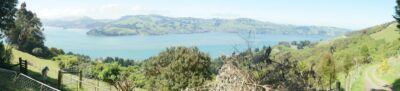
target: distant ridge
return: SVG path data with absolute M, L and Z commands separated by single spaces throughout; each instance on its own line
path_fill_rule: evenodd
M 91 30 L 87 33 L 88 35 L 101 36 L 113 36 L 136 35 L 153 35 L 176 34 L 188 34 L 192 33 L 215 32 L 245 32 L 252 31 L 258 33 L 286 34 L 309 35 L 323 35 L 334 36 L 341 35 L 350 31 L 349 29 L 321 26 L 300 26 L 284 24 L 277 24 L 269 22 L 264 22 L 252 19 L 247 18 L 229 19 L 219 19 L 215 18 L 211 19 L 203 19 L 199 18 L 185 17 L 175 18 L 157 15 L 131 15 L 125 16 L 115 20 L 98 20 L 92 19 L 88 17 L 83 17 L 80 19 L 72 20 L 47 20 L 43 23 L 48 26 L 51 26 L 67 28 L 87 28 Z

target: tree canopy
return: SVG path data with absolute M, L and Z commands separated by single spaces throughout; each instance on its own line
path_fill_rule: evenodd
M 199 51 L 199 49 L 195 47 L 190 48 L 184 47 L 174 47 L 170 48 L 167 48 L 167 50 L 162 52 L 157 56 L 147 59 L 144 64 L 144 70 L 146 77 L 150 80 L 147 85 L 151 87 L 155 88 L 159 90 L 179 90 L 183 88 L 190 87 L 194 87 L 202 85 L 205 81 L 211 78 L 210 76 L 211 72 L 209 72 L 209 68 L 211 63 L 210 60 L 211 59 L 208 54 Z
M 15 13 L 17 10 L 16 8 L 17 0 L 2 0 L 0 3 L 0 32 L 1 30 L 2 34 L 0 34 L 0 39 L 4 37 L 3 36 L 4 32 L 8 31 L 12 28 L 14 27 L 15 21 Z M 7 68 L 9 67 L 11 56 L 11 49 L 4 46 L 3 41 L 1 41 L 0 44 L 0 67 Z
M 11 28 L 10 30 L 5 32 L 5 33 L 7 37 L 7 42 L 18 49 L 22 51 L 27 52 L 33 54 L 37 56 L 46 57 L 50 56 L 48 52 L 48 48 L 44 46 L 44 42 L 45 38 L 42 32 L 43 31 L 42 26 L 42 24 L 40 20 L 36 15 L 36 14 L 31 11 L 26 9 L 26 4 L 22 3 L 19 10 L 16 12 L 15 27 Z
M 0 3 L 0 29 L 3 33 L 4 32 L 8 30 L 14 26 L 15 14 L 15 12 L 18 10 L 14 7 L 16 7 L 17 1 L 18 0 L 2 0 Z
M 397 14 L 393 15 L 393 18 L 398 22 L 400 22 L 400 6 L 399 8 L 400 4 L 400 0 L 396 0 L 395 13 Z M 400 28 L 400 24 L 398 24 L 397 27 Z

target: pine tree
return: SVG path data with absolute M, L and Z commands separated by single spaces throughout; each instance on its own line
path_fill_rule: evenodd
M 400 23 L 400 6 L 399 8 L 400 4 L 400 0 L 396 0 L 397 5 L 395 7 L 395 13 L 397 14 L 393 15 L 393 17 L 398 23 Z M 400 28 L 400 24 L 398 24 L 397 27 Z
M 3 37 L 4 32 L 8 31 L 12 28 L 14 27 L 15 22 L 15 13 L 17 10 L 16 8 L 17 0 L 1 0 L 0 5 L 0 32 L 1 30 L 2 34 L 0 34 L 0 39 L 4 38 Z M 11 67 L 10 66 L 10 59 L 12 55 L 11 54 L 11 49 L 5 47 L 5 46 L 3 43 L 3 41 L 0 41 L 0 67 L 5 68 Z
M 321 79 L 323 83 L 319 85 L 325 86 L 323 87 L 328 86 L 330 90 L 331 89 L 332 89 L 331 87 L 333 82 L 335 81 L 337 76 L 336 77 L 336 72 L 335 61 L 333 59 L 332 54 L 328 53 L 322 58 L 323 59 L 319 62 L 317 72 L 319 73 L 322 78 Z
M 7 42 L 12 45 L 16 47 L 18 49 L 25 52 L 32 53 L 33 53 L 34 48 L 36 50 L 35 52 L 40 53 L 44 53 L 43 50 L 45 50 L 44 41 L 45 38 L 42 32 L 43 31 L 42 26 L 42 24 L 40 20 L 36 15 L 35 13 L 26 9 L 26 4 L 22 3 L 20 8 L 16 13 L 15 27 L 13 28 L 9 31 L 5 32 L 7 37 Z M 36 51 L 38 50 L 42 50 L 43 51 L 38 52 Z M 35 56 L 37 56 L 44 55 L 42 54 L 38 55 Z
M 3 32 L 7 31 L 8 30 L 14 26 L 15 14 L 15 12 L 18 10 L 14 7 L 16 7 L 17 1 L 18 0 L 2 0 L 0 3 L 0 31 Z

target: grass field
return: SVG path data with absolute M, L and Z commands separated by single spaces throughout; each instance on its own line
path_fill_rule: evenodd
M 57 87 L 58 71 L 60 70 L 59 68 L 58 61 L 49 60 L 36 57 L 26 53 L 13 49 L 12 51 L 13 55 L 12 64 L 16 64 L 20 61 L 17 60 L 21 57 L 24 60 L 28 60 L 28 68 L 29 70 L 28 75 L 29 75 L 38 80 L 42 80 L 41 78 L 41 74 L 40 74 L 42 69 L 47 66 L 49 69 L 48 75 L 49 79 L 48 81 L 43 81 L 44 82 L 54 87 Z M 83 89 L 77 89 L 78 82 L 77 81 L 73 79 L 78 79 L 78 76 L 74 75 L 67 74 L 63 75 L 64 80 L 63 84 L 64 90 L 73 91 L 77 90 L 82 91 L 92 91 L 96 89 L 101 89 L 106 90 L 104 89 L 110 90 L 108 89 L 116 90 L 112 86 L 102 81 L 91 79 L 83 78 L 84 83 L 83 84 Z
M 400 35 L 398 30 L 397 32 L 397 26 L 396 28 L 397 23 L 393 23 L 388 26 L 389 27 L 383 28 L 383 30 L 378 32 L 371 35 L 371 37 L 377 40 L 382 40 L 380 39 L 387 41 L 387 42 L 391 42 L 398 39 L 399 37 L 400 39 Z
M 395 80 L 396 81 L 400 79 L 400 71 L 397 69 L 400 69 L 400 57 L 398 56 L 396 57 L 394 57 L 390 58 L 388 62 L 389 62 L 389 68 L 386 72 L 382 72 L 378 71 L 378 73 L 377 77 L 380 79 L 381 79 L 387 83 L 390 83 L 392 86 L 394 82 L 395 84 Z M 400 86 L 393 86 L 396 91 L 400 90 Z

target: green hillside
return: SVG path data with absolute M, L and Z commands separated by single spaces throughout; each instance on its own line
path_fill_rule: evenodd
M 299 68 L 304 71 L 310 69 L 316 69 L 317 74 L 320 75 L 324 73 L 319 73 L 320 66 L 326 55 L 331 53 L 336 75 L 336 80 L 341 83 L 341 89 L 352 91 L 357 91 L 375 88 L 382 89 L 389 89 L 389 87 L 384 87 L 383 84 L 400 90 L 399 82 L 400 76 L 400 72 L 395 69 L 400 69 L 400 63 L 398 61 L 400 57 L 398 58 L 400 45 L 399 44 L 400 33 L 397 32 L 396 23 L 394 22 L 384 24 L 375 26 L 365 29 L 347 34 L 347 35 L 336 38 L 332 40 L 318 42 L 314 45 L 301 49 L 280 45 L 274 46 L 272 52 L 273 60 L 282 60 L 282 58 L 287 58 L 290 60 L 299 60 Z M 74 56 L 62 55 L 52 58 L 56 60 L 49 60 L 38 58 L 29 54 L 17 50 L 13 50 L 13 63 L 16 64 L 19 57 L 29 61 L 29 69 L 33 77 L 40 79 L 39 73 L 43 67 L 48 66 L 50 69 L 49 76 L 52 80 L 49 81 L 50 85 L 55 86 L 57 76 L 57 72 L 60 67 L 58 63 L 67 60 L 78 60 Z M 75 84 L 64 84 L 66 90 L 72 90 L 77 88 Z M 316 79 L 310 79 L 311 84 L 312 86 L 321 88 L 321 83 L 313 82 Z M 94 83 L 98 80 L 88 79 L 83 79 L 90 83 Z M 110 87 L 110 86 L 101 81 L 101 87 Z M 80 90 L 94 90 L 91 88 L 84 88 Z M 76 77 L 76 75 L 71 75 L 72 77 Z M 331 86 L 335 88 L 335 85 Z M 292 56 L 287 56 L 289 54 Z
M 399 46 L 400 40 L 399 42 L 400 35 L 396 27 L 397 23 L 393 22 L 379 25 L 373 27 L 350 33 L 343 37 L 328 41 L 319 42 L 318 44 L 313 47 L 299 50 L 298 49 L 282 48 L 284 46 L 276 46 L 275 49 L 280 51 L 273 54 L 279 57 L 286 53 L 290 53 L 292 55 L 291 59 L 296 60 L 303 60 L 299 63 L 302 64 L 307 65 L 308 69 L 312 68 L 315 69 L 320 69 L 316 66 L 312 66 L 313 64 L 318 65 L 323 59 L 326 54 L 332 53 L 335 64 L 337 79 L 342 83 L 341 86 L 346 90 L 357 91 L 369 89 L 374 87 L 378 87 L 382 85 L 387 85 L 392 86 L 396 89 L 400 88 L 400 86 L 392 84 L 399 84 L 394 82 L 400 79 L 400 72 L 397 72 L 396 69 L 400 68 L 400 63 L 398 62 L 399 58 L 398 59 L 400 44 Z M 382 89 L 388 89 L 388 87 L 379 87 Z
M 371 37 L 377 40 L 383 39 L 384 40 L 388 42 L 391 42 L 395 40 L 399 40 L 397 39 L 400 38 L 399 31 L 397 31 L 396 25 L 398 24 L 396 23 L 389 23 L 387 24 L 381 25 L 385 27 L 383 28 L 379 31 L 377 33 L 371 34 Z
M 48 84 L 54 87 L 57 87 L 58 72 L 60 69 L 60 65 L 59 67 L 60 60 L 65 61 L 77 59 L 76 56 L 68 55 L 61 55 L 55 58 L 59 59 L 55 61 L 54 60 L 50 60 L 39 58 L 24 52 L 22 52 L 18 50 L 13 49 L 12 52 L 13 57 L 12 62 L 12 64 L 17 64 L 20 57 L 24 60 L 28 60 L 28 68 L 29 72 L 28 75 L 40 81 L 42 81 L 42 77 L 40 74 L 43 68 L 47 66 L 48 68 L 49 66 L 49 70 L 48 74 L 49 80 L 43 82 Z M 98 89 L 116 89 L 112 87 L 112 86 L 105 82 L 99 80 L 93 79 L 83 78 L 84 84 L 83 88 L 82 88 L 78 90 L 85 91 L 92 91 L 96 89 L 95 86 L 98 85 Z M 77 84 L 79 83 L 72 83 L 67 81 L 62 83 L 63 87 L 63 90 L 72 91 L 74 91 L 78 89 Z M 66 74 L 65 73 L 64 78 L 69 79 L 78 79 L 77 75 Z
M 46 20 L 44 23 L 45 25 L 52 26 L 68 28 L 86 28 L 92 30 L 86 33 L 90 35 L 105 36 L 110 36 L 133 35 L 152 35 L 175 34 L 202 33 L 205 32 L 241 32 L 254 31 L 258 33 L 285 34 L 317 35 L 323 35 L 334 36 L 343 34 L 349 31 L 348 29 L 338 28 L 334 27 L 316 26 L 300 26 L 292 25 L 278 24 L 267 22 L 260 21 L 246 18 L 232 19 L 206 19 L 186 17 L 175 18 L 157 15 L 137 15 L 133 16 L 124 16 L 118 19 L 114 20 L 96 20 L 85 17 L 81 19 L 73 20 Z

